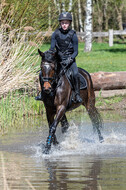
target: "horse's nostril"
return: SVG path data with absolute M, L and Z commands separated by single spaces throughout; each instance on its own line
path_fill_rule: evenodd
M 43 89 L 46 94 L 49 94 L 51 92 L 51 88 L 45 89 L 46 88 Z

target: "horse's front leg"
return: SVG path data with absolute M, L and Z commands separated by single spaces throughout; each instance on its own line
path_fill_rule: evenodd
M 50 148 L 51 150 L 51 145 L 53 141 L 53 140 L 55 137 L 56 128 L 58 124 L 64 115 L 65 111 L 65 106 L 64 105 L 60 105 L 59 107 L 58 105 L 56 116 L 53 122 L 50 126 L 49 131 L 49 135 L 46 142 L 45 153 L 49 153 Z
M 54 108 L 49 107 L 49 109 L 47 106 L 46 111 L 46 115 L 48 123 L 49 129 L 50 132 L 50 128 L 54 120 L 55 113 Z M 55 145 L 59 144 L 57 140 L 57 139 L 55 134 L 52 139 L 52 143 Z M 44 150 L 44 152 L 45 152 L 45 151 Z

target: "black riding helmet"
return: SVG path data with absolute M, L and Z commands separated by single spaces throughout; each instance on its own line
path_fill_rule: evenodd
M 60 14 L 58 20 L 59 21 L 67 20 L 72 21 L 72 17 L 71 13 L 68 12 L 64 12 Z

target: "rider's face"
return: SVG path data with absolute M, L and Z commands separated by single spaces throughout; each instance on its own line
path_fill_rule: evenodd
M 70 21 L 68 20 L 64 20 L 60 22 L 60 24 L 63 30 L 67 30 L 70 25 Z

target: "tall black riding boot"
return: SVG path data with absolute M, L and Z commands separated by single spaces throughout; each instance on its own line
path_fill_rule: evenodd
M 80 96 L 80 81 L 79 77 L 75 77 L 74 80 L 75 78 L 75 85 L 74 83 L 75 87 L 75 93 L 76 103 L 81 103 L 82 102 L 82 98 Z

